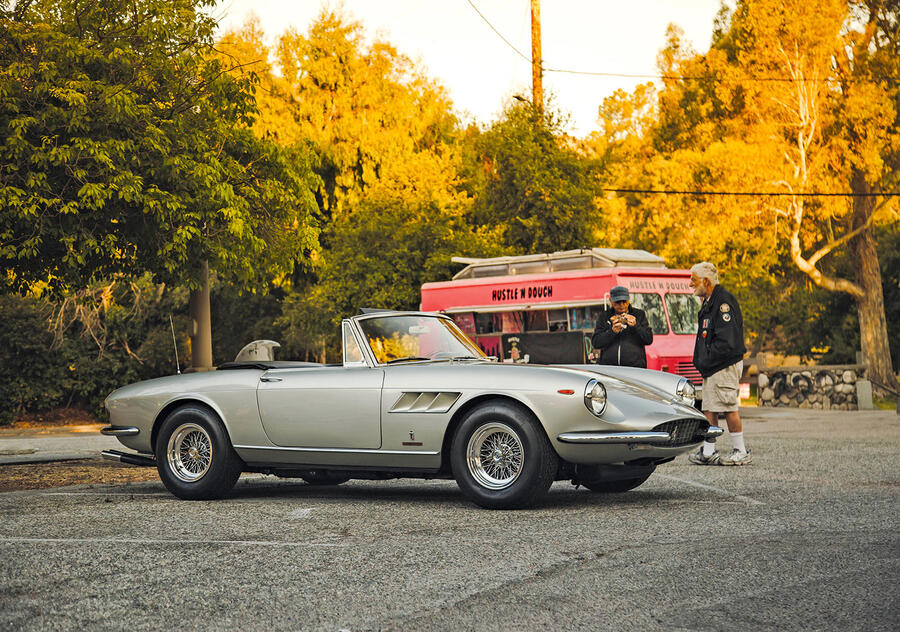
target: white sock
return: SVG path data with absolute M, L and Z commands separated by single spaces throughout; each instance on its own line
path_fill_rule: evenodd
M 711 455 L 715 452 L 715 443 L 713 442 L 704 441 L 702 445 L 702 455 L 707 457 Z
M 746 449 L 742 432 L 737 433 L 730 433 L 733 448 L 738 450 L 742 452 L 746 452 Z

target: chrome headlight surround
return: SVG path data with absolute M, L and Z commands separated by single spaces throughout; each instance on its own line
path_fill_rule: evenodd
M 601 416 L 605 409 L 607 402 L 607 392 L 604 385 L 595 379 L 591 379 L 586 385 L 584 395 L 584 402 L 589 411 L 596 416 Z
M 694 406 L 696 394 L 696 389 L 693 383 L 686 378 L 682 377 L 677 384 L 675 392 L 676 397 L 689 406 Z

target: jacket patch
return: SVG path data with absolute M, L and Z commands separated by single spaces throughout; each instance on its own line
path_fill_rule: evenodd
M 728 322 L 731 320 L 731 316 L 730 314 L 726 312 L 727 313 L 723 313 L 722 316 L 723 321 Z
M 720 306 L 720 311 L 724 313 L 728 313 L 730 310 L 730 306 L 726 303 L 722 303 Z
M 703 320 L 702 328 L 705 329 L 706 329 L 709 327 L 710 323 L 710 318 L 709 320 L 708 318 Z

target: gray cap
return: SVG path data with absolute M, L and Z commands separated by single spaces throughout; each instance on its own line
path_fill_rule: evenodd
M 611 302 L 626 301 L 630 299 L 630 295 L 628 289 L 622 286 L 614 286 L 610 291 L 610 298 Z

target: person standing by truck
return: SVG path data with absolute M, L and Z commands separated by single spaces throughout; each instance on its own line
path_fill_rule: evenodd
M 599 364 L 647 368 L 645 347 L 653 342 L 653 334 L 644 311 L 631 306 L 629 290 L 622 286 L 615 286 L 610 291 L 611 306 L 599 315 L 591 340 L 593 347 L 600 350 Z
M 698 327 L 693 358 L 693 363 L 703 378 L 701 407 L 711 425 L 718 425 L 718 414 L 724 413 L 733 447 L 732 454 L 721 458 L 715 447 L 715 440 L 706 440 L 698 451 L 689 456 L 690 462 L 697 465 L 746 465 L 752 462 L 750 451 L 745 444 L 739 410 L 739 380 L 742 373 L 743 359 L 746 349 L 744 342 L 741 310 L 735 297 L 718 283 L 718 275 L 715 266 L 707 261 L 694 265 L 691 269 L 691 285 L 695 294 L 703 300 L 698 316 Z

